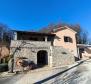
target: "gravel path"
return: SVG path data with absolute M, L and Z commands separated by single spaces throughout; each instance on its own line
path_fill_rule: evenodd
M 55 77 L 54 81 L 49 84 L 91 84 L 91 61 L 88 62 L 85 62 L 82 64 L 70 70 L 63 74 L 58 76 L 59 77 Z M 48 83 L 48 82 L 47 81 L 47 83 Z
M 87 61 L 83 63 L 78 66 L 73 67 L 68 69 L 67 71 L 67 68 L 64 72 L 63 70 L 65 69 L 60 68 L 52 69 L 48 70 L 50 69 L 42 69 L 31 71 L 26 74 L 14 75 L 16 76 L 5 78 L 0 78 L 0 84 L 91 84 L 91 61 Z

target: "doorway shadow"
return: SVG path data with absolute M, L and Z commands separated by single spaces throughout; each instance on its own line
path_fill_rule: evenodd
M 37 56 L 37 68 L 40 68 L 45 66 L 48 65 L 48 55 L 47 51 L 43 50 L 39 50 L 41 51 L 38 51 Z

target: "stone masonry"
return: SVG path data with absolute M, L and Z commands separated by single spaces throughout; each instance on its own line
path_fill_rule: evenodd
M 73 55 L 66 49 L 62 47 L 57 46 L 53 46 L 52 48 L 53 52 L 52 50 L 52 55 L 53 59 L 52 57 L 53 64 L 51 65 L 56 66 L 62 66 L 72 64 L 75 62 L 74 59 L 75 61 L 74 56 L 75 55 Z
M 24 40 L 25 41 L 21 40 L 13 40 L 12 39 L 11 44 L 10 48 L 11 46 L 10 53 L 11 55 L 15 52 L 14 57 L 15 62 L 16 62 L 16 58 L 19 57 L 25 57 L 31 60 L 36 64 L 37 64 L 37 53 L 41 50 L 42 50 L 46 51 L 48 56 L 48 61 L 47 59 L 48 63 L 48 66 L 52 67 L 54 66 L 58 66 L 62 65 L 60 66 L 65 65 L 72 64 L 74 61 L 74 56 L 67 51 L 69 50 L 67 50 L 62 47 L 51 46 L 51 42 L 36 41 L 32 41 Z M 15 51 L 16 50 L 16 53 Z

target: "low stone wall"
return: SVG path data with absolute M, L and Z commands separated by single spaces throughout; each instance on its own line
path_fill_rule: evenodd
M 23 40 L 12 40 L 11 43 L 10 47 L 19 47 L 21 44 L 21 47 L 49 47 L 51 44 L 51 42 L 39 41 L 35 41 Z

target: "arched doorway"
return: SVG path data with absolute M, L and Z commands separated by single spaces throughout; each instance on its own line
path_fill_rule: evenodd
M 48 55 L 47 51 L 43 50 L 39 50 L 41 51 L 38 51 L 37 56 L 37 65 L 40 67 L 48 64 Z

